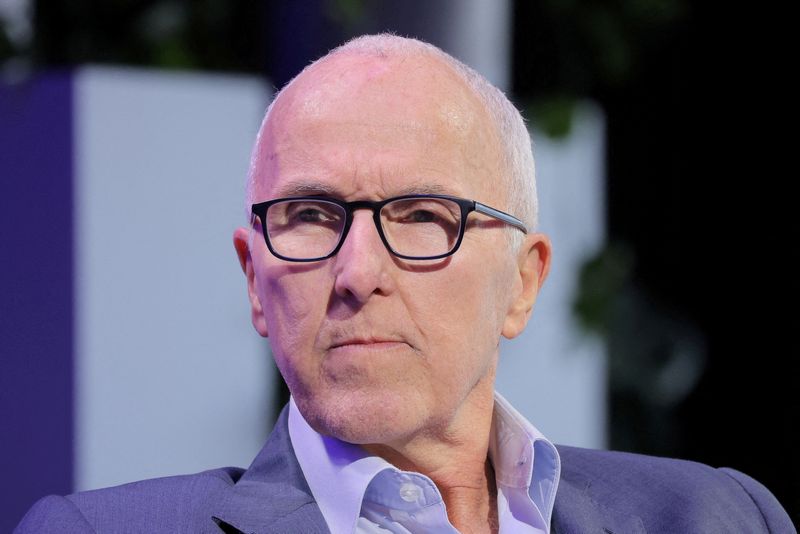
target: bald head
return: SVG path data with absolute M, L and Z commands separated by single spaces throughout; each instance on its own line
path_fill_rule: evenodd
M 396 132 L 406 130 L 424 134 L 432 141 L 445 135 L 462 144 L 463 164 L 473 169 L 480 168 L 485 187 L 503 196 L 499 203 L 534 228 L 536 223 L 536 199 L 534 169 L 530 141 L 524 122 L 518 112 L 502 93 L 474 71 L 432 45 L 415 40 L 389 35 L 358 37 L 308 66 L 279 93 L 273 101 L 262 124 L 252 156 L 247 191 L 247 205 L 267 198 L 270 181 L 281 168 L 278 147 L 303 135 L 305 148 L 298 152 L 296 142 L 292 157 L 312 157 L 314 125 L 335 122 L 342 124 L 358 122 L 364 128 L 347 130 L 349 135 L 360 135 L 358 142 L 369 144 L 384 132 L 392 135 L 399 146 L 404 142 Z

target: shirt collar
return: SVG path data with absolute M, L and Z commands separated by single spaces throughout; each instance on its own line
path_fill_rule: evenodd
M 556 446 L 525 418 L 499 393 L 495 392 L 495 400 L 489 448 L 489 456 L 493 464 L 498 490 L 502 490 L 514 515 L 527 516 L 530 511 L 526 495 L 532 501 L 545 527 L 549 530 L 556 493 L 560 476 L 560 459 Z
M 560 460 L 555 446 L 506 401 L 499 393 L 495 393 L 495 401 L 489 447 L 489 456 L 494 467 L 499 498 L 498 507 L 507 507 L 514 516 L 543 526 L 548 532 L 560 474 Z M 331 437 L 320 435 L 308 425 L 294 402 L 290 398 L 288 427 L 290 438 L 298 461 L 318 506 L 333 532 L 353 532 L 360 515 L 364 495 L 371 481 L 382 471 L 396 469 L 380 457 L 370 455 L 360 447 Z

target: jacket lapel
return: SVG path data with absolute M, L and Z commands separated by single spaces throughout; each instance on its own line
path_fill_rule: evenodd
M 251 465 L 236 483 L 222 492 L 208 519 L 210 526 L 216 524 L 217 532 L 255 534 L 291 532 L 328 533 L 328 528 L 303 475 L 290 442 L 287 419 L 288 411 L 284 407 L 267 442 Z

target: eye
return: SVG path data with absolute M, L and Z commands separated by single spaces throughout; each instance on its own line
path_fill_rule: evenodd
M 398 222 L 409 223 L 422 223 L 447 224 L 451 223 L 453 219 L 453 215 L 447 207 L 439 202 L 426 201 L 428 202 L 420 202 L 410 203 L 403 209 L 399 210 L 398 217 Z
M 302 222 L 307 222 L 311 223 L 316 222 L 327 222 L 333 220 L 330 214 L 324 212 L 318 209 L 309 207 L 304 209 L 300 211 L 295 214 L 295 218 Z
M 295 224 L 327 224 L 341 220 L 341 214 L 337 212 L 336 206 L 332 204 L 313 202 L 294 202 L 286 204 L 286 209 L 285 219 L 288 223 Z
M 430 211 L 422 210 L 416 210 L 406 215 L 406 220 L 409 222 L 425 223 L 434 222 L 438 217 L 436 214 Z
M 459 216 L 459 206 L 449 201 L 438 199 L 414 199 L 402 199 L 388 204 L 381 212 L 382 217 L 388 222 L 400 224 L 428 224 L 447 225 L 458 224 Z

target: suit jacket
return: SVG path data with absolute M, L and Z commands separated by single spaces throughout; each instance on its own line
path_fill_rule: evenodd
M 49 496 L 38 501 L 22 520 L 15 533 L 193 533 L 328 533 L 328 529 L 296 459 L 288 433 L 288 410 L 284 409 L 264 447 L 248 469 L 232 468 L 215 469 L 196 474 L 147 480 L 104 489 L 82 492 L 67 496 Z M 768 490 L 748 476 L 730 469 L 715 469 L 698 463 L 623 453 L 559 446 L 562 469 L 553 515 L 552 530 L 559 534 L 584 533 L 613 534 L 646 533 L 796 533 L 786 513 Z

